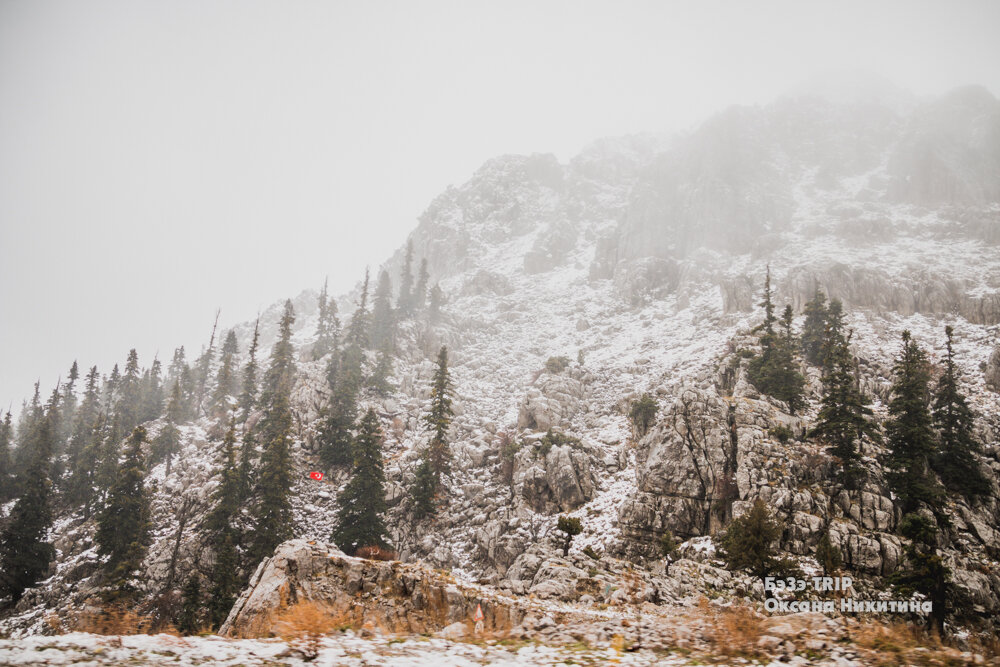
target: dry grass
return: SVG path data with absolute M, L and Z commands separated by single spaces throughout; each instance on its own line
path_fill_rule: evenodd
M 933 667 L 954 667 L 977 664 L 959 649 L 942 641 L 936 632 L 929 632 L 911 623 L 898 622 L 893 624 L 862 623 L 852 636 L 856 646 L 871 651 L 874 655 L 869 662 L 880 667 L 887 667 L 902 664 Z M 1000 664 L 1000 642 L 995 637 L 983 641 L 972 640 L 970 649 L 984 659 L 986 664 Z
M 157 623 L 153 617 L 122 606 L 109 606 L 95 612 L 85 612 L 78 618 L 74 629 L 78 631 L 103 635 L 125 635 L 146 634 L 157 632 L 180 635 L 172 624 Z
M 274 628 L 278 635 L 288 642 L 291 646 L 300 652 L 307 661 L 316 659 L 323 637 L 352 623 L 349 613 L 336 613 L 333 608 L 325 604 L 309 600 L 302 600 L 295 604 L 285 608 L 279 613 Z
M 721 654 L 728 656 L 738 656 L 750 658 L 760 656 L 758 642 L 763 633 L 763 618 L 750 607 L 734 605 L 717 611 L 711 621 L 710 639 L 715 646 L 715 650 Z

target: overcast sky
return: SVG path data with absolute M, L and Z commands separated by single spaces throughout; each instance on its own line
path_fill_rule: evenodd
M 335 293 L 351 288 L 367 264 L 377 265 L 399 246 L 428 202 L 449 184 L 459 184 L 490 156 L 513 152 L 553 152 L 563 161 L 600 135 L 680 129 L 731 103 L 764 103 L 817 72 L 855 67 L 872 70 L 917 93 L 936 93 L 970 81 L 1000 91 L 1000 3 L 994 2 L 562 2 L 422 2 L 88 1 L 0 0 L 0 400 L 17 406 L 38 377 L 46 394 L 74 360 L 106 370 L 135 346 L 145 366 L 155 352 L 167 360 L 178 343 L 195 352 L 207 337 L 216 307 L 224 325 L 252 318 L 259 308 L 329 279 Z

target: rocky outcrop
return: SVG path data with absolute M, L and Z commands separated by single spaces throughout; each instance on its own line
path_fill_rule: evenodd
M 585 384 L 581 379 L 574 377 L 568 372 L 554 374 L 546 372 L 542 374 L 533 386 L 529 387 L 519 406 L 518 428 L 545 431 L 551 428 L 566 426 L 571 418 L 580 408 L 581 402 L 587 395 Z
M 482 591 L 458 584 L 447 574 L 416 564 L 377 561 L 348 557 L 333 545 L 292 539 L 280 545 L 272 556 L 261 563 L 219 631 L 221 636 L 267 636 L 272 633 L 273 624 L 282 607 L 303 600 L 322 602 L 347 623 L 358 626 L 370 623 L 399 632 L 419 633 L 436 632 L 454 623 L 469 621 L 479 603 L 483 606 L 485 629 L 503 631 L 518 623 L 523 614 L 513 602 L 496 597 L 487 598 Z
M 515 457 L 513 476 L 513 485 L 516 496 L 522 498 L 533 511 L 548 514 L 571 511 L 582 505 L 594 496 L 595 485 L 589 454 L 569 444 L 551 446 L 544 452 L 544 445 L 528 445 L 521 448 Z
M 997 346 L 993 351 L 987 363 L 984 373 L 986 386 L 996 392 L 1000 393 L 1000 346 Z

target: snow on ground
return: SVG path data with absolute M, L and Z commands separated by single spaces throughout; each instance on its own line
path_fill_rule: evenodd
M 653 665 L 683 665 L 692 664 L 682 656 L 650 651 L 622 652 L 610 647 L 588 648 L 550 646 L 529 642 L 499 642 L 492 640 L 476 643 L 455 642 L 439 638 L 378 636 L 363 638 L 350 631 L 320 640 L 318 655 L 307 662 L 301 654 L 282 640 L 237 640 L 214 637 L 179 637 L 164 635 L 105 636 L 77 633 L 52 637 L 36 636 L 20 640 L 0 640 L 0 664 L 13 666 L 46 665 L 210 665 L 224 667 L 267 665 L 317 665 L 406 667 L 552 665 L 588 664 Z

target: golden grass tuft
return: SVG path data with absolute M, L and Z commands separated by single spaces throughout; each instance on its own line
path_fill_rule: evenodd
M 315 659 L 318 655 L 322 637 L 351 624 L 352 620 L 349 613 L 336 613 L 334 609 L 326 604 L 309 600 L 302 600 L 283 609 L 278 615 L 274 627 L 277 634 L 302 654 L 304 659 L 308 661 Z

